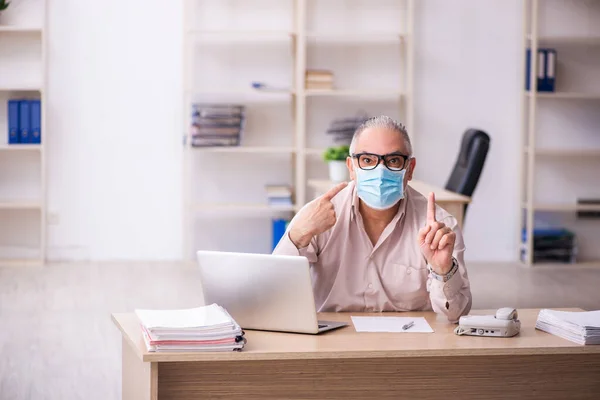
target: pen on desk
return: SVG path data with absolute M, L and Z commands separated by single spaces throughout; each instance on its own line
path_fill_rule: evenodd
M 412 321 L 402 326 L 402 330 L 406 330 L 410 328 L 414 325 L 414 321 Z

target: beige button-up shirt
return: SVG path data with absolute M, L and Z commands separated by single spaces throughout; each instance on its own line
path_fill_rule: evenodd
M 460 316 L 470 312 L 472 300 L 467 272 L 464 262 L 464 241 L 456 219 L 440 207 L 436 207 L 436 219 L 451 228 L 456 234 L 454 256 L 460 265 L 458 271 L 445 283 L 431 277 L 417 241 L 418 231 L 426 225 L 427 211 L 427 198 L 408 186 L 396 216 L 384 230 L 377 243 L 373 246 L 364 228 L 362 217 L 358 208 L 358 198 L 354 182 L 350 182 L 348 186 L 338 193 L 332 200 L 337 217 L 336 224 L 329 230 L 313 238 L 308 246 L 298 250 L 289 237 L 289 229 L 294 225 L 294 218 L 290 223 L 287 231 L 272 254 L 287 255 L 298 255 L 307 257 L 310 263 L 316 306 L 319 312 L 333 311 L 338 312 L 346 311 L 363 312 L 429 310 L 446 315 L 451 322 L 456 322 Z

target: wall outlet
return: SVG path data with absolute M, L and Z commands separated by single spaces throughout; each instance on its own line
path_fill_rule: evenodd
M 50 225 L 58 225 L 60 222 L 60 217 L 58 213 L 54 212 L 49 212 L 47 216 L 47 223 Z

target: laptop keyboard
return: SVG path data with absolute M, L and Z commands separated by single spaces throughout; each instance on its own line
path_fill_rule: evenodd
M 327 324 L 319 324 L 318 327 L 319 329 L 324 328 L 328 326 Z

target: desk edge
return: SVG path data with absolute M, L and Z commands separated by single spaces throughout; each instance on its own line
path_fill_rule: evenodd
M 119 313 L 111 313 L 111 319 L 116 326 L 119 330 L 121 335 L 125 339 L 136 355 L 142 362 L 147 362 L 146 357 L 143 353 L 140 353 L 137 343 L 134 343 L 132 339 L 125 331 L 115 316 L 122 315 Z M 125 315 L 128 313 L 123 313 L 121 314 Z

